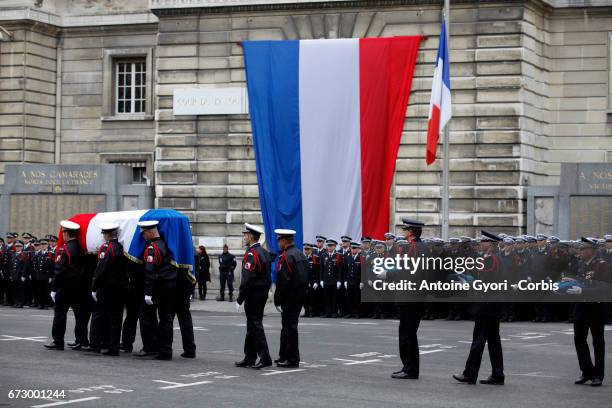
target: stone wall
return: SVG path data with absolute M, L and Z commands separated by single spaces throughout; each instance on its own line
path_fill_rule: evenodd
M 54 163 L 56 85 L 56 62 L 57 28 L 35 23 L 2 25 L 12 32 L 13 40 L 9 42 L 0 42 L 0 183 L 4 182 L 4 165 L 12 163 Z

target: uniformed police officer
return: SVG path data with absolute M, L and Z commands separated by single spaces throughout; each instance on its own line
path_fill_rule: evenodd
M 361 305 L 361 291 L 363 287 L 361 280 L 362 263 L 364 258 L 361 253 L 361 245 L 356 242 L 351 242 L 351 253 L 345 256 L 345 269 L 346 273 L 344 277 L 344 284 L 347 294 L 347 315 L 343 316 L 346 318 L 359 318 L 361 313 L 360 307 Z
M 298 336 L 298 323 L 301 310 L 305 300 L 308 281 L 307 260 L 303 253 L 296 248 L 294 241 L 295 230 L 287 229 L 275 229 L 279 247 L 282 251 L 277 260 L 276 288 L 274 295 L 274 303 L 282 318 L 282 326 L 280 340 L 279 358 L 275 362 L 278 367 L 292 368 L 299 367 L 300 358 Z
M 54 272 L 54 276 L 51 287 L 51 297 L 55 304 L 52 332 L 53 341 L 45 346 L 47 349 L 64 350 L 64 337 L 66 329 L 67 314 L 68 310 L 72 307 L 77 320 L 81 319 L 79 302 L 82 298 L 83 284 L 83 264 L 84 252 L 79 245 L 77 241 L 77 237 L 80 226 L 74 222 L 66 220 L 60 222 L 64 243 L 58 251 L 55 259 Z M 77 321 L 77 327 L 81 327 L 82 322 Z M 77 342 L 84 339 L 77 338 Z M 84 334 L 79 333 L 80 337 Z
M 13 307 L 18 308 L 23 308 L 25 301 L 25 283 L 27 278 L 27 274 L 29 270 L 30 258 L 28 254 L 24 250 L 24 245 L 23 241 L 19 240 L 14 244 L 15 251 L 11 258 L 9 266 L 9 273 L 14 299 Z
M 309 243 L 304 243 L 304 255 L 307 261 L 307 269 L 308 283 L 306 299 L 304 305 L 304 317 L 314 317 L 319 316 L 319 302 L 317 297 L 318 293 L 319 279 L 318 280 L 319 268 L 319 259 L 318 255 L 314 254 L 313 245 Z
M 159 222 L 155 220 L 147 220 L 138 222 L 142 235 L 146 242 L 146 248 L 144 253 L 145 277 L 145 303 L 156 310 L 159 321 L 157 329 L 158 349 L 154 359 L 161 360 L 172 360 L 172 353 L 173 333 L 177 302 L 180 296 L 178 288 L 178 270 L 171 263 L 171 254 L 166 244 L 160 235 L 157 227 Z
M 499 303 L 480 302 L 472 305 L 475 322 L 471 347 L 465 368 L 462 374 L 452 376 L 458 381 L 464 383 L 475 384 L 478 376 L 484 348 L 487 343 L 492 367 L 492 373 L 486 380 L 480 380 L 480 384 L 503 385 L 505 380 L 503 364 L 503 355 L 499 329 L 500 323 Z M 478 279 L 487 279 L 487 281 L 498 281 L 502 275 L 501 264 L 497 252 L 497 244 L 502 240 L 499 236 L 483 229 L 481 238 L 480 247 L 483 254 L 484 269 L 477 271 Z
M 343 255 L 336 251 L 337 241 L 332 239 L 326 239 L 327 250 L 323 251 L 320 256 L 320 286 L 323 290 L 325 307 L 323 317 L 328 318 L 334 318 L 338 317 L 338 313 L 337 295 L 340 288 L 343 276 L 344 264 L 344 259 Z
M 48 242 L 46 238 L 39 239 L 40 249 L 33 259 L 32 276 L 33 282 L 35 286 L 36 299 L 39 309 L 47 309 L 49 302 L 50 283 L 51 283 L 53 275 L 53 264 L 54 260 L 53 255 L 48 252 Z
M 91 347 L 98 347 L 97 352 L 106 341 L 109 349 L 101 353 L 107 356 L 118 356 L 120 344 L 123 315 L 123 311 L 125 304 L 125 296 L 128 283 L 126 267 L 127 259 L 124 254 L 124 249 L 118 240 L 118 230 L 119 226 L 115 223 L 110 222 L 99 225 L 105 242 L 99 247 L 97 265 L 93 276 L 91 292 L 92 297 L 96 304 L 96 308 L 99 314 L 95 322 L 92 316 L 91 333 Z M 107 333 L 100 332 L 107 331 Z
M 423 304 L 415 302 L 407 303 L 402 302 L 398 304 L 399 316 L 399 329 L 398 327 L 400 357 L 403 365 L 402 369 L 393 373 L 391 377 L 397 379 L 419 379 L 419 353 L 417 333 L 424 310 Z M 404 237 L 407 243 L 394 249 L 394 253 L 411 257 L 418 257 L 424 252 L 421 243 L 421 236 L 424 223 L 413 219 L 402 218 L 402 228 L 404 232 Z
M 263 231 L 261 227 L 245 223 L 243 233 L 244 244 L 247 248 L 243 258 L 239 294 L 235 304 L 238 311 L 244 302 L 244 309 L 247 321 L 247 326 L 244 344 L 244 359 L 235 363 L 236 367 L 251 367 L 257 369 L 268 367 L 272 365 L 272 360 L 270 356 L 263 325 L 263 314 L 271 282 L 271 256 L 258 242 Z M 259 356 L 259 362 L 256 361 Z
M 577 302 L 574 306 L 573 314 L 574 324 L 574 342 L 581 372 L 581 376 L 575 380 L 575 384 L 585 384 L 589 382 L 591 386 L 601 386 L 604 378 L 605 364 L 605 345 L 604 328 L 606 320 L 606 303 L 600 302 Z M 582 237 L 580 245 L 580 259 L 578 263 L 577 277 L 585 283 L 581 286 L 577 285 L 567 290 L 568 295 L 587 295 L 596 293 L 606 289 L 612 281 L 612 277 L 609 270 L 609 266 L 603 258 L 596 253 L 596 243 L 591 239 Z M 594 365 L 587 342 L 589 330 L 592 336 L 594 353 Z

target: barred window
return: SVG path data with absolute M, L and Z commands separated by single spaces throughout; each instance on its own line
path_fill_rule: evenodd
M 145 161 L 133 161 L 113 160 L 109 160 L 108 163 L 112 164 L 116 164 L 131 167 L 132 169 L 132 182 L 136 184 L 147 184 L 147 167 Z
M 116 113 L 119 114 L 125 113 L 126 114 L 145 113 L 146 109 L 146 64 L 144 58 L 143 60 L 125 61 L 116 61 L 116 78 L 115 76 L 116 89 L 115 93 L 116 97 Z

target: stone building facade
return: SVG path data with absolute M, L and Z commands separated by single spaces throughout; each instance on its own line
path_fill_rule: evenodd
M 439 31 L 441 1 L 427 0 L 267 0 L 4 0 L 0 2 L 0 26 L 6 30 L 0 43 L 0 184 L 4 181 L 4 166 L 9 163 L 78 164 L 120 163 L 133 166 L 135 179 L 155 187 L 155 206 L 176 208 L 192 218 L 194 235 L 214 247 L 224 240 L 237 249 L 243 222 L 261 223 L 251 130 L 248 115 L 177 116 L 172 113 L 174 89 L 245 83 L 241 40 L 370 37 L 419 34 L 427 37 L 420 49 L 392 187 L 390 230 L 404 216 L 414 216 L 428 223 L 425 235 L 440 234 L 441 160 L 427 167 L 424 160 L 428 106 Z M 558 186 L 561 163 L 612 163 L 612 72 L 610 68 L 612 21 L 612 1 L 548 0 L 481 1 L 451 0 L 450 52 L 454 113 L 450 126 L 450 235 L 473 235 L 482 227 L 518 234 L 527 230 L 527 190 L 530 186 Z M 119 96 L 129 76 L 132 100 L 128 110 Z

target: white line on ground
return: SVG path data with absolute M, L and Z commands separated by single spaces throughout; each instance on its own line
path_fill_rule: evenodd
M 379 359 L 364 360 L 360 360 L 362 361 L 347 359 L 337 358 L 333 358 L 333 360 L 340 361 L 345 361 L 344 365 L 350 365 L 365 364 L 383 361 Z
M 40 408 L 57 406 L 70 404 L 89 401 L 97 400 L 101 398 L 102 397 L 88 397 L 84 398 L 76 399 L 72 400 L 68 400 L 37 405 L 33 405 L 32 408 Z
M 421 355 L 433 353 L 438 352 L 445 351 L 440 349 L 434 349 L 436 350 L 432 350 L 420 351 L 419 354 Z
M 152 381 L 160 383 L 171 384 L 171 385 L 163 387 L 159 387 L 159 389 L 166 390 L 166 389 L 170 389 L 186 387 L 200 385 L 211 383 L 213 381 L 204 381 L 192 383 L 178 383 L 161 380 L 152 380 Z
M 281 374 L 291 373 L 296 372 L 305 371 L 305 369 L 294 369 L 292 370 L 263 370 L 267 372 L 261 374 L 261 375 L 266 376 Z
M 1 335 L 6 338 L 0 339 L 0 341 L 9 341 L 22 340 L 40 342 L 45 342 L 47 338 L 47 337 L 43 336 L 25 337 L 20 337 L 8 335 Z
M 562 378 L 558 376 L 545 375 L 541 373 L 543 372 L 534 372 L 532 373 L 526 373 L 522 374 L 514 373 L 508 374 L 506 375 L 517 376 L 524 376 L 533 377 L 552 378 Z

